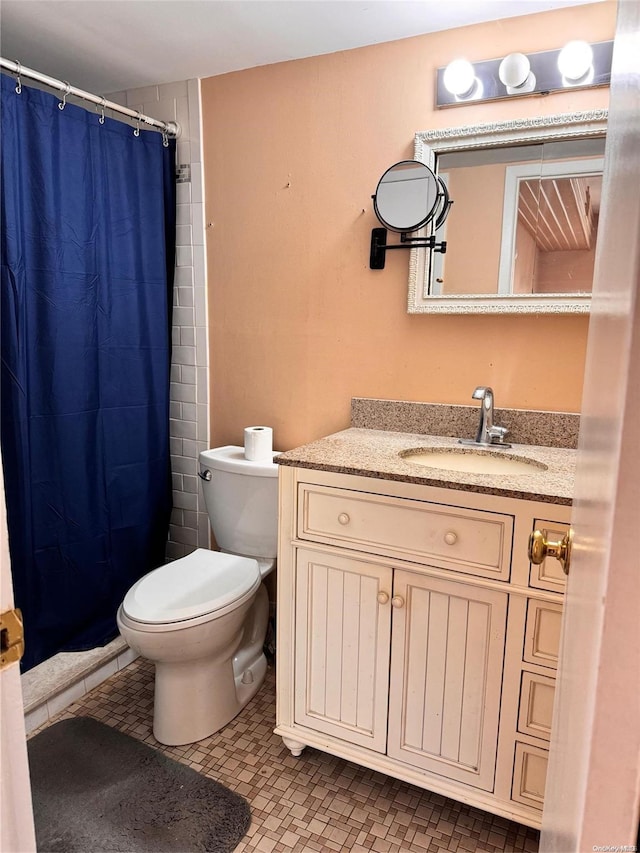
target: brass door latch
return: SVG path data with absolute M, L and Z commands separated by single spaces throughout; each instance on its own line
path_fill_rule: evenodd
M 573 531 L 571 527 L 561 540 L 557 541 L 548 540 L 546 531 L 535 530 L 530 534 L 528 548 L 528 555 L 531 562 L 537 565 L 541 564 L 547 557 L 554 557 L 560 561 L 563 570 L 565 574 L 569 575 L 573 535 Z
M 24 653 L 24 635 L 22 615 L 20 610 L 16 608 L 0 614 L 0 670 L 13 663 L 20 661 Z

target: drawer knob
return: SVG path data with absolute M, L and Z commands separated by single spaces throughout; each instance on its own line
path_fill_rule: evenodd
M 455 545 L 458 539 L 458 535 L 453 531 L 447 531 L 444 536 L 444 540 L 446 544 L 451 545 Z
M 401 596 L 397 595 L 391 599 L 392 608 L 393 607 L 399 609 L 403 607 L 405 602 L 403 598 Z
M 384 591 L 380 591 L 377 595 L 377 600 L 380 605 L 384 605 L 388 603 L 389 601 L 389 594 Z
M 350 521 L 350 516 L 346 513 L 343 512 L 338 515 L 338 520 L 341 525 L 347 525 Z

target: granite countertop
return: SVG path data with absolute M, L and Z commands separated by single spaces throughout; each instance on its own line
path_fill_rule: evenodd
M 406 461 L 398 454 L 409 449 L 450 448 L 458 451 L 477 452 L 475 448 L 462 446 L 456 438 L 362 428 L 350 428 L 278 455 L 274 460 L 277 464 L 341 473 L 498 495 L 515 498 L 567 505 L 572 503 L 576 454 L 577 450 L 528 444 L 515 444 L 509 449 L 491 448 L 489 452 L 517 458 L 525 457 L 533 460 L 547 469 L 532 466 L 530 472 L 502 474 L 471 473 L 431 468 Z

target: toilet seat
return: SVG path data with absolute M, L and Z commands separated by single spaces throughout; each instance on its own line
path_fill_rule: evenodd
M 258 562 L 254 559 L 197 548 L 192 554 L 157 568 L 137 581 L 127 593 L 121 606 L 120 615 L 128 623 L 142 630 L 157 631 L 183 628 L 219 617 L 235 609 L 255 594 L 262 580 Z

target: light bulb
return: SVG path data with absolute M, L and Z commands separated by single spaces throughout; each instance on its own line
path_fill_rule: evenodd
M 560 52 L 558 59 L 558 68 L 563 78 L 570 83 L 574 83 L 589 74 L 592 69 L 593 51 L 590 45 L 584 41 L 575 40 L 567 43 Z
M 468 60 L 462 59 L 457 59 L 449 63 L 446 68 L 443 75 L 443 84 L 448 91 L 455 96 L 460 97 L 470 94 L 474 87 L 475 81 L 475 76 L 473 66 Z
M 518 86 L 506 86 L 507 95 L 520 95 L 534 92 L 536 88 L 536 78 L 533 72 L 529 72 L 528 76 L 523 83 Z
M 530 61 L 523 53 L 513 53 L 505 57 L 500 64 L 498 73 L 500 81 L 507 87 L 517 88 L 526 82 L 530 72 Z

